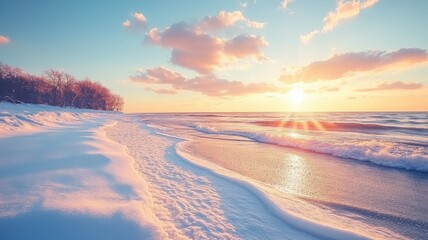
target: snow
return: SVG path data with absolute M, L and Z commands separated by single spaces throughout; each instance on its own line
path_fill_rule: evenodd
M 1 125 L 4 130 L 8 127 L 14 130 L 5 130 L 0 135 L 0 239 L 116 239 L 126 236 L 127 239 L 156 238 L 163 235 L 157 227 L 158 223 L 151 210 L 151 199 L 143 180 L 133 169 L 134 160 L 126 152 L 124 147 L 106 138 L 104 129 L 113 123 L 118 114 L 99 113 L 72 109 L 67 110 L 44 106 L 43 107 L 27 105 L 13 106 L 1 103 L 2 120 L 19 119 L 13 125 L 7 126 L 7 121 L 2 121 Z M 35 133 L 33 127 L 48 126 L 50 128 L 39 129 Z
M 238 177 L 204 165 L 198 160 L 177 151 L 184 140 L 157 132 L 139 120 L 138 116 L 98 111 L 70 109 L 36 105 L 14 105 L 0 102 L 0 239 L 324 239 L 366 239 L 366 232 L 339 228 L 309 220 L 311 213 L 304 208 L 299 209 L 307 215 L 302 217 L 289 213 L 287 208 L 281 208 L 258 186 Z M 321 218 L 320 212 L 312 212 Z
M 22 104 L 15 104 L 4 102 L 0 102 L 0 136 L 13 133 L 15 136 L 17 131 L 23 133 L 34 132 L 46 127 L 58 126 L 64 123 L 98 117 L 105 115 L 117 115 L 112 112 L 97 111 L 93 110 L 81 109 L 63 108 L 44 105 Z

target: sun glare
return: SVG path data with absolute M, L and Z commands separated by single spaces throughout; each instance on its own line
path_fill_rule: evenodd
M 298 104 L 302 102 L 306 97 L 305 93 L 304 92 L 301 88 L 294 88 L 288 92 L 288 95 L 291 100 L 293 103 L 294 104 Z

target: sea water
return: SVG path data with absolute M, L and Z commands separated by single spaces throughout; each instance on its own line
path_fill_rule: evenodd
M 428 112 L 402 113 L 359 113 L 207 113 L 145 114 L 141 116 L 145 122 L 161 133 L 176 136 L 187 140 L 179 150 L 208 161 L 267 186 L 282 194 L 291 195 L 320 207 L 331 209 L 335 214 L 381 228 L 387 228 L 409 238 L 428 239 Z

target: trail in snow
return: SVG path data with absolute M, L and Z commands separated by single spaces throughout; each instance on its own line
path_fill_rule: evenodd
M 136 167 L 149 184 L 149 189 L 154 200 L 154 214 L 163 222 L 163 228 L 171 239 L 199 239 L 203 238 L 214 239 L 314 239 L 316 238 L 286 224 L 271 213 L 266 208 L 251 192 L 233 183 L 218 177 L 202 169 L 187 163 L 178 157 L 175 153 L 175 140 L 151 134 L 148 130 L 143 130 L 139 124 L 131 121 L 119 123 L 115 126 L 107 130 L 107 135 L 114 140 L 126 146 L 130 155 L 136 159 Z

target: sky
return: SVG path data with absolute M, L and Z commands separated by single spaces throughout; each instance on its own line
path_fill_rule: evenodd
M 80 79 L 88 78 L 100 82 L 125 99 L 125 112 L 212 112 L 315 111 L 428 111 L 428 16 L 426 12 L 428 1 L 424 0 L 234 0 L 177 1 L 165 0 L 81 1 L 49 0 L 0 0 L 0 62 L 18 67 L 32 74 L 42 74 L 49 69 L 62 70 Z

